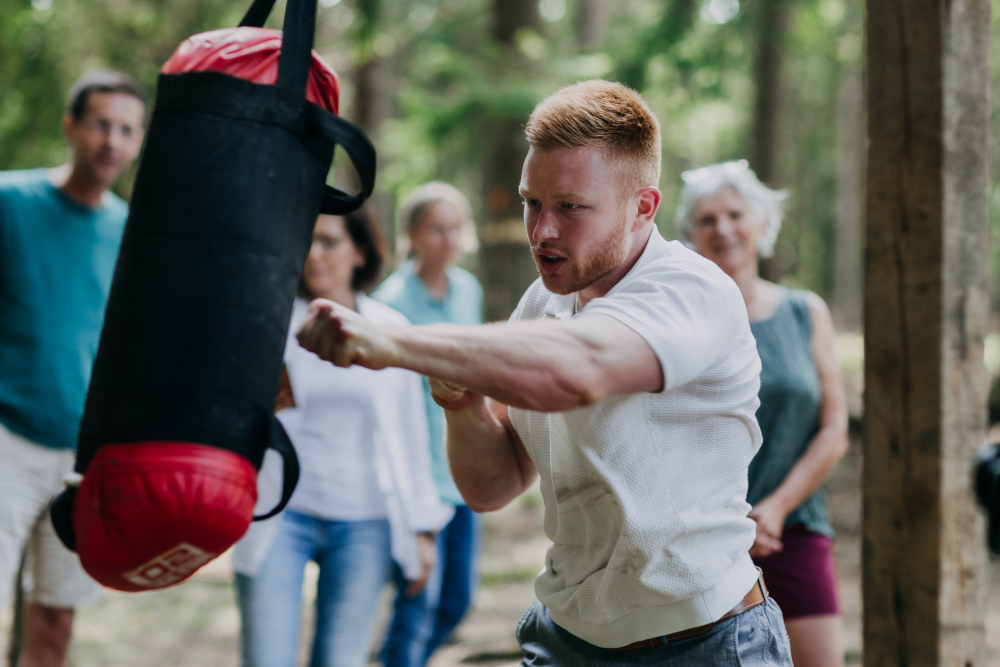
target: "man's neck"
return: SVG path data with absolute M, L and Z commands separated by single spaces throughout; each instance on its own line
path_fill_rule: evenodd
M 643 253 L 653 232 L 654 224 L 651 224 L 634 236 L 632 245 L 624 262 L 613 271 L 577 293 L 577 312 L 581 311 L 589 301 L 605 295 L 623 278 L 629 273 Z
M 432 266 L 419 260 L 415 260 L 415 272 L 425 285 L 430 293 L 438 300 L 443 300 L 447 293 L 448 283 L 448 279 L 445 267 L 439 266 Z
M 73 163 L 68 163 L 49 170 L 49 178 L 51 182 L 71 199 L 77 203 L 88 208 L 97 209 L 103 204 L 105 195 L 109 188 L 108 184 L 86 177 Z

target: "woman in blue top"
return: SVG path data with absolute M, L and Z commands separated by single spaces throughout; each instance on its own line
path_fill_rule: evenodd
M 762 279 L 758 274 L 758 258 L 770 256 L 781 223 L 782 205 L 788 194 L 765 187 L 743 161 L 713 165 L 683 173 L 685 184 L 677 215 L 678 227 L 696 251 L 715 262 L 737 283 L 744 297 L 762 365 L 758 418 L 764 443 L 749 467 L 748 502 L 753 506 L 749 516 L 757 523 L 757 537 L 750 553 L 763 572 L 772 595 L 783 609 L 795 667 L 838 667 L 844 663 L 840 642 L 841 622 L 831 529 L 822 486 L 834 465 L 848 449 L 846 401 L 834 347 L 834 328 L 825 302 L 812 292 L 788 289 Z
M 454 186 L 434 181 L 417 188 L 402 203 L 398 217 L 401 232 L 400 254 L 406 258 L 395 273 L 388 277 L 372 296 L 402 313 L 414 324 L 427 324 L 443 322 L 474 325 L 482 322 L 482 288 L 474 275 L 454 265 L 464 252 L 474 251 L 477 247 L 470 204 Z M 443 411 L 432 399 L 428 380 L 423 378 L 430 439 L 432 469 L 441 499 L 455 507 L 454 519 L 438 534 L 439 562 L 424 589 L 412 596 L 400 585 L 384 653 L 386 667 L 421 667 L 459 624 L 470 604 L 475 578 L 479 531 L 479 518 L 467 507 L 451 477 L 445 451 Z

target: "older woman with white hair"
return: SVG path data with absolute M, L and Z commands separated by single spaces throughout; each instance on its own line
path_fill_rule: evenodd
M 684 187 L 676 221 L 688 244 L 705 257 L 711 259 L 736 282 L 743 295 L 762 364 L 758 417 L 764 443 L 750 465 L 748 500 L 758 533 L 750 554 L 763 570 L 771 594 L 783 609 L 795 667 L 830 667 L 844 664 L 840 642 L 841 621 L 836 568 L 832 548 L 833 535 L 822 487 L 832 468 L 847 450 L 847 408 L 834 346 L 834 328 L 824 300 L 809 291 L 789 289 L 762 279 L 758 273 L 759 258 L 771 256 L 780 226 L 787 192 L 771 190 L 759 181 L 744 159 L 683 172 Z
M 403 313 L 414 324 L 448 323 L 481 324 L 483 292 L 479 282 L 472 274 L 454 265 L 464 253 L 477 248 L 471 208 L 465 196 L 453 186 L 439 181 L 419 186 L 404 199 L 398 213 L 400 254 L 405 258 L 398 270 L 387 278 L 373 296 Z M 433 401 L 428 380 L 424 378 L 425 399 L 430 435 L 432 469 L 441 499 L 455 508 L 455 516 L 438 536 L 439 562 L 425 587 L 416 593 L 408 593 L 404 586 L 400 586 L 383 655 L 385 667 L 421 667 L 458 625 L 471 603 L 480 530 L 478 516 L 467 507 L 451 476 L 445 453 L 443 410 Z

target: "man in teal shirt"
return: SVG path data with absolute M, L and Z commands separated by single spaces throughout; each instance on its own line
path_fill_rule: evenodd
M 73 154 L 69 163 L 56 168 L 0 172 L 0 605 L 7 601 L 22 553 L 26 553 L 25 570 L 24 644 L 19 664 L 46 667 L 66 664 L 75 606 L 95 597 L 99 587 L 82 570 L 78 557 L 59 542 L 48 518 L 47 503 L 62 488 L 61 477 L 72 470 L 77 435 L 111 281 L 128 210 L 126 204 L 109 189 L 139 152 L 146 110 L 146 91 L 131 77 L 120 72 L 102 71 L 85 74 L 73 87 L 61 127 Z
M 454 265 L 462 252 L 475 249 L 475 237 L 470 206 L 464 196 L 454 187 L 444 183 L 432 182 L 419 187 L 405 199 L 398 217 L 407 234 L 401 240 L 411 256 L 372 295 L 404 314 L 414 324 L 447 323 L 476 325 L 482 322 L 483 289 L 474 275 Z M 423 379 L 431 448 L 432 470 L 441 499 L 455 506 L 455 516 L 438 537 L 438 562 L 425 587 L 416 595 L 408 595 L 401 574 L 397 573 L 398 592 L 383 657 L 386 667 L 418 667 L 424 665 L 433 653 L 448 637 L 463 617 L 470 604 L 475 575 L 479 528 L 478 516 L 468 508 L 451 476 L 445 451 L 443 410 L 434 402 L 427 377 Z

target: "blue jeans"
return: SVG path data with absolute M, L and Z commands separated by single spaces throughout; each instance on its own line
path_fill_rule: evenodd
M 668 667 L 792 667 L 790 650 L 781 612 L 777 604 L 770 597 L 766 603 L 715 625 L 709 632 L 701 636 L 675 641 L 659 647 L 622 651 L 601 648 L 588 643 L 556 625 L 551 619 L 546 608 L 537 599 L 528 610 L 518 626 L 516 636 L 525 654 L 521 667 L 635 667 L 653 665 Z
M 476 563 L 481 529 L 479 516 L 464 505 L 457 507 L 454 517 L 438 536 L 439 560 L 423 591 L 412 597 L 405 594 L 406 582 L 398 565 L 394 570 L 394 577 L 397 587 L 393 616 L 383 653 L 385 667 L 422 667 L 438 647 L 445 642 L 464 616 L 471 603 L 472 594 L 477 580 Z
M 295 667 L 300 633 L 300 616 L 304 569 L 308 561 L 313 560 L 319 565 L 316 605 L 316 627 L 309 667 L 363 667 L 367 662 L 381 592 L 391 572 L 390 528 L 387 520 L 353 521 L 328 521 L 287 510 L 282 517 L 278 536 L 256 576 L 236 575 L 236 588 L 241 617 L 242 667 Z

